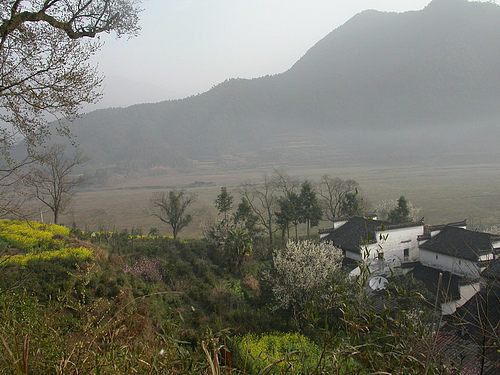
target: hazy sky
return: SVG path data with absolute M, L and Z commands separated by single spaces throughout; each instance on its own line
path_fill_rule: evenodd
M 141 19 L 142 31 L 137 38 L 116 40 L 112 37 L 105 37 L 106 44 L 96 58 L 99 64 L 99 70 L 110 79 L 114 76 L 125 77 L 129 80 L 157 86 L 163 90 L 174 93 L 179 97 L 200 93 L 229 78 L 252 78 L 286 71 L 317 42 L 356 14 L 367 9 L 399 12 L 423 9 L 431 0 L 143 0 Z

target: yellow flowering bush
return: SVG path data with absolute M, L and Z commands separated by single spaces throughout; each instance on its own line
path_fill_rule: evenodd
M 28 262 L 33 261 L 45 260 L 48 261 L 55 259 L 72 258 L 82 261 L 93 260 L 94 255 L 92 250 L 84 247 L 77 248 L 65 248 L 60 250 L 52 251 L 45 251 L 38 253 L 31 252 L 25 255 L 4 256 L 0 261 L 0 264 L 4 264 L 15 263 L 22 265 L 26 265 Z
M 69 229 L 59 225 L 42 223 L 31 221 L 31 222 L 15 220 L 0 220 L 0 237 L 7 241 L 11 246 L 30 251 L 36 247 L 43 248 L 49 247 L 52 248 L 59 248 L 63 247 L 65 242 L 60 239 L 54 239 L 54 236 L 58 236 L 67 237 L 69 234 Z

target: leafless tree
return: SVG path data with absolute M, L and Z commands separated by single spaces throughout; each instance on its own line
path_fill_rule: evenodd
M 0 165 L 0 214 L 2 217 L 23 218 L 30 216 L 30 213 L 26 211 L 25 202 L 30 199 L 28 192 L 24 187 L 22 182 L 29 173 L 26 167 L 34 163 L 34 160 L 30 158 L 24 158 L 16 163 L 15 165 L 4 160 Z
M 300 180 L 289 175 L 284 170 L 274 169 L 274 182 L 279 190 L 280 190 L 285 197 L 290 197 L 292 193 L 297 193 L 300 188 Z
M 57 225 L 60 215 L 64 212 L 75 193 L 75 189 L 84 182 L 82 175 L 74 176 L 74 169 L 84 164 L 89 160 L 81 150 L 77 150 L 72 156 L 67 156 L 64 145 L 56 144 L 49 148 L 45 154 L 37 157 L 38 162 L 36 166 L 32 167 L 29 174 L 24 179 L 27 185 L 33 189 L 35 197 L 48 207 L 49 207 L 53 214 L 53 220 Z
M 359 184 L 354 180 L 350 179 L 346 180 L 336 177 L 332 177 L 326 174 L 322 176 L 322 177 L 319 183 L 318 193 L 321 198 L 320 200 L 325 218 L 330 221 L 333 221 L 341 215 L 341 208 L 347 194 L 358 190 Z
M 187 195 L 185 190 L 177 191 L 174 190 L 167 193 L 155 194 L 151 200 L 151 214 L 170 226 L 172 229 L 174 239 L 176 239 L 180 231 L 192 222 L 193 215 L 187 212 L 188 207 L 195 201 L 196 197 L 193 194 Z
M 274 234 L 276 230 L 274 226 L 275 215 L 274 215 L 277 209 L 278 192 L 276 182 L 271 179 L 267 176 L 264 176 L 262 183 L 257 185 L 249 184 L 242 184 L 237 191 L 244 197 L 259 220 L 260 224 L 265 228 L 268 233 L 270 242 L 272 245 Z

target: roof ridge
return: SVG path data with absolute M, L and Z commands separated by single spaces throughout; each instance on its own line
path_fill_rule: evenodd
M 378 231 L 381 230 L 381 231 L 393 229 L 408 228 L 406 227 L 419 226 L 424 225 L 424 218 L 423 218 L 418 221 L 408 222 L 395 224 L 389 223 L 380 227 L 374 228 Z

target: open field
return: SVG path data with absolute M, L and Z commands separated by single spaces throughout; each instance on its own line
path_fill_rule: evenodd
M 306 163 L 293 167 L 270 163 L 255 167 L 221 168 L 210 162 L 200 163 L 188 173 L 171 172 L 166 175 L 125 180 L 106 187 L 88 189 L 75 196 L 73 207 L 61 220 L 67 225 L 75 222 L 78 227 L 91 229 L 104 228 L 120 231 L 133 228 L 140 228 L 147 233 L 151 227 L 159 228 L 161 233 L 168 234 L 169 230 L 157 219 L 148 214 L 149 200 L 154 193 L 182 187 L 198 196 L 193 208 L 200 210 L 200 214 L 190 226 L 181 232 L 181 236 L 188 237 L 202 236 L 202 226 L 216 215 L 213 201 L 220 190 L 220 186 L 226 186 L 235 196 L 235 202 L 240 201 L 236 189 L 242 182 L 259 182 L 265 174 L 272 175 L 274 168 L 285 169 L 289 175 L 318 181 L 323 174 L 340 177 L 344 179 L 353 178 L 360 183 L 363 196 L 375 205 L 380 201 L 397 198 L 402 195 L 408 198 L 415 207 L 421 208 L 420 213 L 428 224 L 444 223 L 466 219 L 471 229 L 483 229 L 500 224 L 500 163 L 467 164 L 440 166 L 430 160 L 427 164 L 388 167 L 361 165 L 344 166 L 324 163 L 320 166 Z M 208 183 L 203 186 L 193 187 L 195 182 Z M 326 222 L 320 226 L 329 227 Z M 46 217 L 50 217 L 47 211 Z

